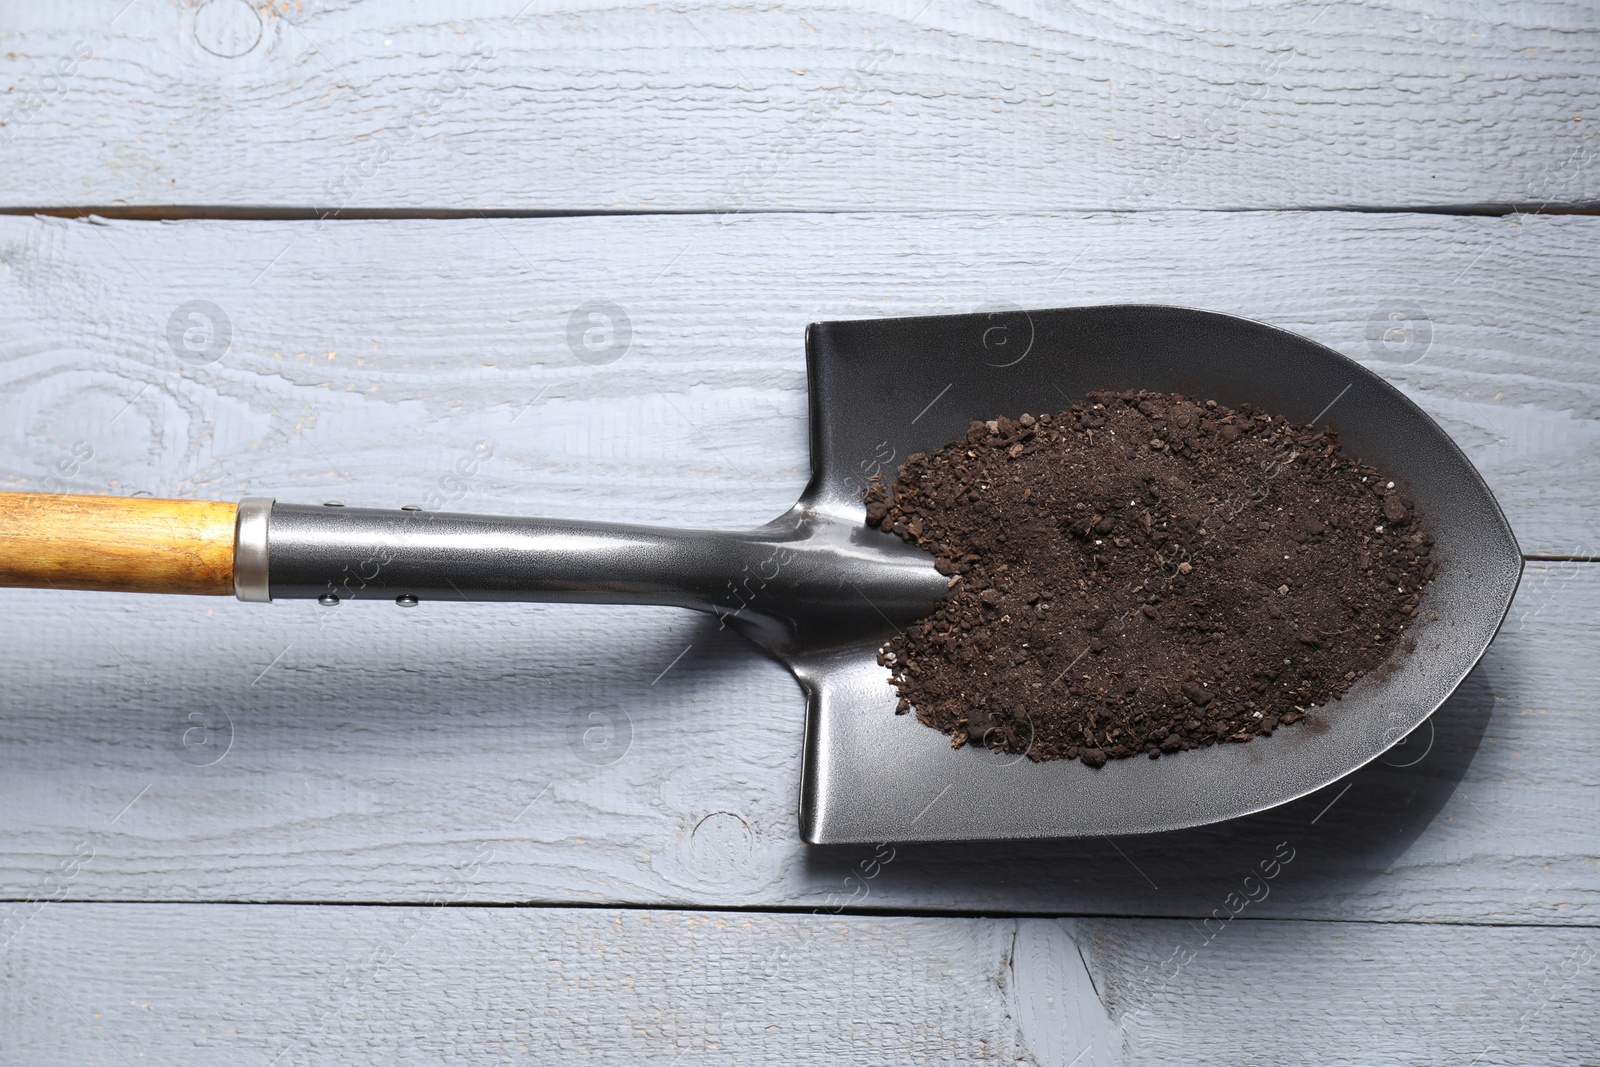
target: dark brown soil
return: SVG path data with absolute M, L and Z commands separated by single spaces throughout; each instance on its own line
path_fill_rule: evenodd
M 953 580 L 944 605 L 890 641 L 880 653 L 902 698 L 898 708 L 951 735 L 953 748 L 969 743 L 1043 760 L 1078 758 L 1090 766 L 1141 753 L 1155 756 L 1224 741 L 1242 742 L 1303 719 L 1310 708 L 1339 698 L 1354 680 L 1414 643 L 1403 633 L 1416 616 L 1421 587 L 1433 577 L 1432 537 L 1388 478 L 1341 452 L 1338 436 L 1242 406 L 1236 410 L 1172 394 L 1095 393 L 1067 412 L 972 423 L 964 438 L 902 464 L 895 486 L 875 484 L 866 492 L 867 521 L 924 548 Z

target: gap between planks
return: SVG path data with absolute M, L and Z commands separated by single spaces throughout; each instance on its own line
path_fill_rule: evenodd
M 822 918 L 899 918 L 1024 920 L 1196 921 L 1209 917 L 1194 913 L 1138 913 L 1076 910 L 1068 911 L 993 908 L 974 909 L 904 906 L 830 908 L 807 905 L 776 905 L 700 904 L 688 902 L 491 901 L 435 902 L 427 900 L 261 899 L 185 900 L 154 898 L 107 899 L 63 896 L 45 902 L 54 905 L 277 907 L 320 907 L 398 909 L 432 907 L 471 911 L 499 910 L 546 911 L 610 911 L 778 916 L 810 915 Z M 1551 923 L 1457 919 L 1396 919 L 1367 917 L 1280 915 L 1234 916 L 1248 923 L 1315 923 L 1363 926 L 1408 926 L 1548 930 L 1600 929 L 1600 922 Z M 27 897 L 0 897 L 0 905 L 37 902 Z
M 722 208 L 712 207 L 673 209 L 488 209 L 437 207 L 399 208 L 362 207 L 357 208 L 197 205 L 121 205 L 45 206 L 0 206 L 0 216 L 96 218 L 138 221 L 182 221 L 186 220 L 257 221 L 494 220 L 636 216 L 707 216 L 804 214 L 813 215 L 866 214 L 886 215 L 934 215 L 956 217 L 985 213 L 948 209 L 846 207 L 838 208 Z M 1073 214 L 1155 215 L 1178 211 L 1226 214 L 1354 213 L 1359 214 L 1420 214 L 1467 217 L 1502 217 L 1514 215 L 1600 215 L 1600 202 L 1557 203 L 1525 202 L 1492 202 L 1439 205 L 1405 205 L 1319 204 L 1261 208 L 1186 208 L 1179 206 L 1128 209 L 1112 207 L 1072 209 Z M 1025 211 L 1011 214 L 1048 216 L 1055 212 Z

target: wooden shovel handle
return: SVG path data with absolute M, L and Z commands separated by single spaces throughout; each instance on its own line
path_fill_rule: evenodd
M 213 595 L 234 594 L 234 553 L 237 503 L 25 493 L 0 493 L 0 587 L 18 587 Z

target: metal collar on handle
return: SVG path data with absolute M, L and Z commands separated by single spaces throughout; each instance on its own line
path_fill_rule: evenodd
M 234 586 L 237 599 L 246 602 L 270 602 L 268 547 L 268 522 L 275 498 L 263 497 L 247 497 L 240 502 L 237 515 L 234 562 Z

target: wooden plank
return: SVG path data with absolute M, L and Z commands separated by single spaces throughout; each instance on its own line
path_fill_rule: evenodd
M 108 205 L 485 210 L 1009 210 L 1407 206 L 1507 202 L 1571 204 L 1595 201 L 1600 56 L 1594 7 L 1551 0 L 1516 4 L 1407 0 L 1376 8 L 1300 0 L 1241 6 L 964 4 L 893 0 L 841 7 L 813 0 L 780 5 L 615 6 L 599 2 L 400 5 L 377 11 L 353 5 L 140 4 L 103 0 L 89 5 L 15 5 L 0 16 L 5 94 L 0 133 L 8 157 L 7 206 Z
M 1600 537 L 1586 516 L 1600 479 L 1600 378 L 1591 355 L 1600 339 L 1586 282 L 1600 266 L 1600 223 L 1587 217 L 1453 218 L 1414 215 L 1181 213 L 1161 216 L 844 216 L 564 219 L 445 222 L 106 224 L 61 220 L 0 219 L 0 240 L 14 266 L 2 279 L 5 372 L 22 416 L 0 427 L 0 488 L 95 486 L 83 490 L 233 496 L 254 489 L 296 500 L 326 492 L 383 505 L 434 496 L 457 508 L 494 506 L 645 521 L 756 525 L 789 507 L 805 480 L 803 326 L 818 319 L 1131 301 L 1179 304 L 1247 315 L 1307 334 L 1381 370 L 1451 431 L 1497 491 L 1527 552 L 1593 555 Z M 629 326 L 626 351 L 575 354 L 595 301 L 621 308 Z M 481 440 L 500 448 L 464 486 L 455 486 L 451 465 Z M 715 517 L 700 514 L 709 493 L 726 501 Z M 92 462 L 72 456 L 74 441 L 96 452 Z M 721 488 L 732 472 L 743 490 L 731 496 Z
M 1065 1067 L 1070 1057 L 1033 1060 L 1015 1020 L 1010 961 L 1015 924 L 1005 920 L 820 918 L 804 915 L 443 908 L 149 906 L 57 905 L 42 914 L 6 953 L 7 980 L 0 984 L 0 1056 L 12 1063 L 116 1064 L 124 1056 L 180 1066 L 223 1062 L 372 1064 L 471 1057 L 475 1062 L 658 1064 L 1042 1063 Z M 1034 1005 L 1064 1048 L 1065 995 L 1051 1007 L 1041 994 Z M 1094 1000 L 1073 1010 L 1099 1011 Z
M 11 413 L 0 428 L 0 478 L 8 488 L 403 503 L 439 494 L 451 508 L 734 527 L 762 522 L 788 506 L 805 480 L 802 325 L 810 319 L 1123 299 L 1162 299 L 1261 316 L 1373 359 L 1364 334 L 1371 309 L 1398 294 L 1421 302 L 1433 322 L 1433 347 L 1413 366 L 1373 360 L 1449 426 L 1495 484 L 1527 549 L 1583 546 L 1595 487 L 1593 321 L 1580 280 L 1593 274 L 1592 219 L 1179 214 L 1159 217 L 776 217 L 340 224 L 224 223 L 153 224 L 4 220 L 0 366 Z M 1600 570 L 1582 564 L 1533 565 L 1508 627 L 1415 766 L 1371 768 L 1352 784 L 1259 819 L 1167 839 L 1003 848 L 901 849 L 894 859 L 800 848 L 795 827 L 802 698 L 784 671 L 714 624 L 668 610 L 515 606 L 392 611 L 379 606 L 253 605 L 46 592 L 6 593 L 0 708 L 0 888 L 11 924 L 29 899 L 412 901 L 438 884 L 442 870 L 490 847 L 466 900 L 940 909 L 1205 916 L 1271 846 L 1290 839 L 1302 856 L 1260 913 L 1294 917 L 1594 922 L 1600 878 L 1587 835 L 1596 814 L 1587 753 Z M 632 346 L 612 364 L 583 362 L 566 346 L 570 311 L 596 299 L 627 308 Z M 165 335 L 172 312 L 196 299 L 226 307 L 233 348 L 205 366 Z M 445 477 L 483 440 L 495 449 L 469 479 Z M 1450 285 L 1455 275 L 1493 269 L 1496 284 Z
M 9 814 L 0 859 L 0 937 L 26 922 L 39 899 L 413 901 L 436 891 L 453 867 L 483 853 L 462 900 L 764 905 L 889 910 L 909 908 L 1205 917 L 1285 842 L 1297 857 L 1254 912 L 1269 916 L 1561 923 L 1593 922 L 1600 911 L 1600 874 L 1593 858 L 1592 715 L 1596 640 L 1588 623 L 1600 598 L 1600 567 L 1581 565 L 1574 574 L 1533 566 L 1507 629 L 1435 726 L 1349 782 L 1266 815 L 1180 835 L 1074 843 L 809 850 L 798 845 L 796 823 L 802 697 L 781 669 L 712 625 L 663 610 L 499 609 L 448 618 L 354 610 L 324 622 L 306 605 L 251 618 L 249 606 L 142 608 L 125 597 L 36 593 L 8 602 L 5 715 L 0 718 L 0 803 Z
M 1593 1006 L 1600 994 L 1600 931 L 1590 928 L 1558 930 L 1404 924 L 1256 922 L 1244 918 L 1201 926 L 1191 922 L 1115 921 L 1068 923 L 1086 958 L 1128 1064 L 1219 1065 L 1455 1063 L 1459 1064 L 1588 1064 L 1595 1061 Z
M 1317 1063 L 1448 1062 L 1582 1064 L 1592 1062 L 1592 1005 L 1600 992 L 1600 933 L 1593 929 L 1231 920 L 1210 937 L 1196 924 L 1147 920 L 972 919 L 555 909 L 56 904 L 6 949 L 6 980 L 0 984 L 0 1052 L 8 1062 L 213 1064 L 227 1062 L 367 1064 L 413 1059 L 670 1064 L 1033 1063 L 1045 1066 L 1299 1064 L 1313 1048 Z

